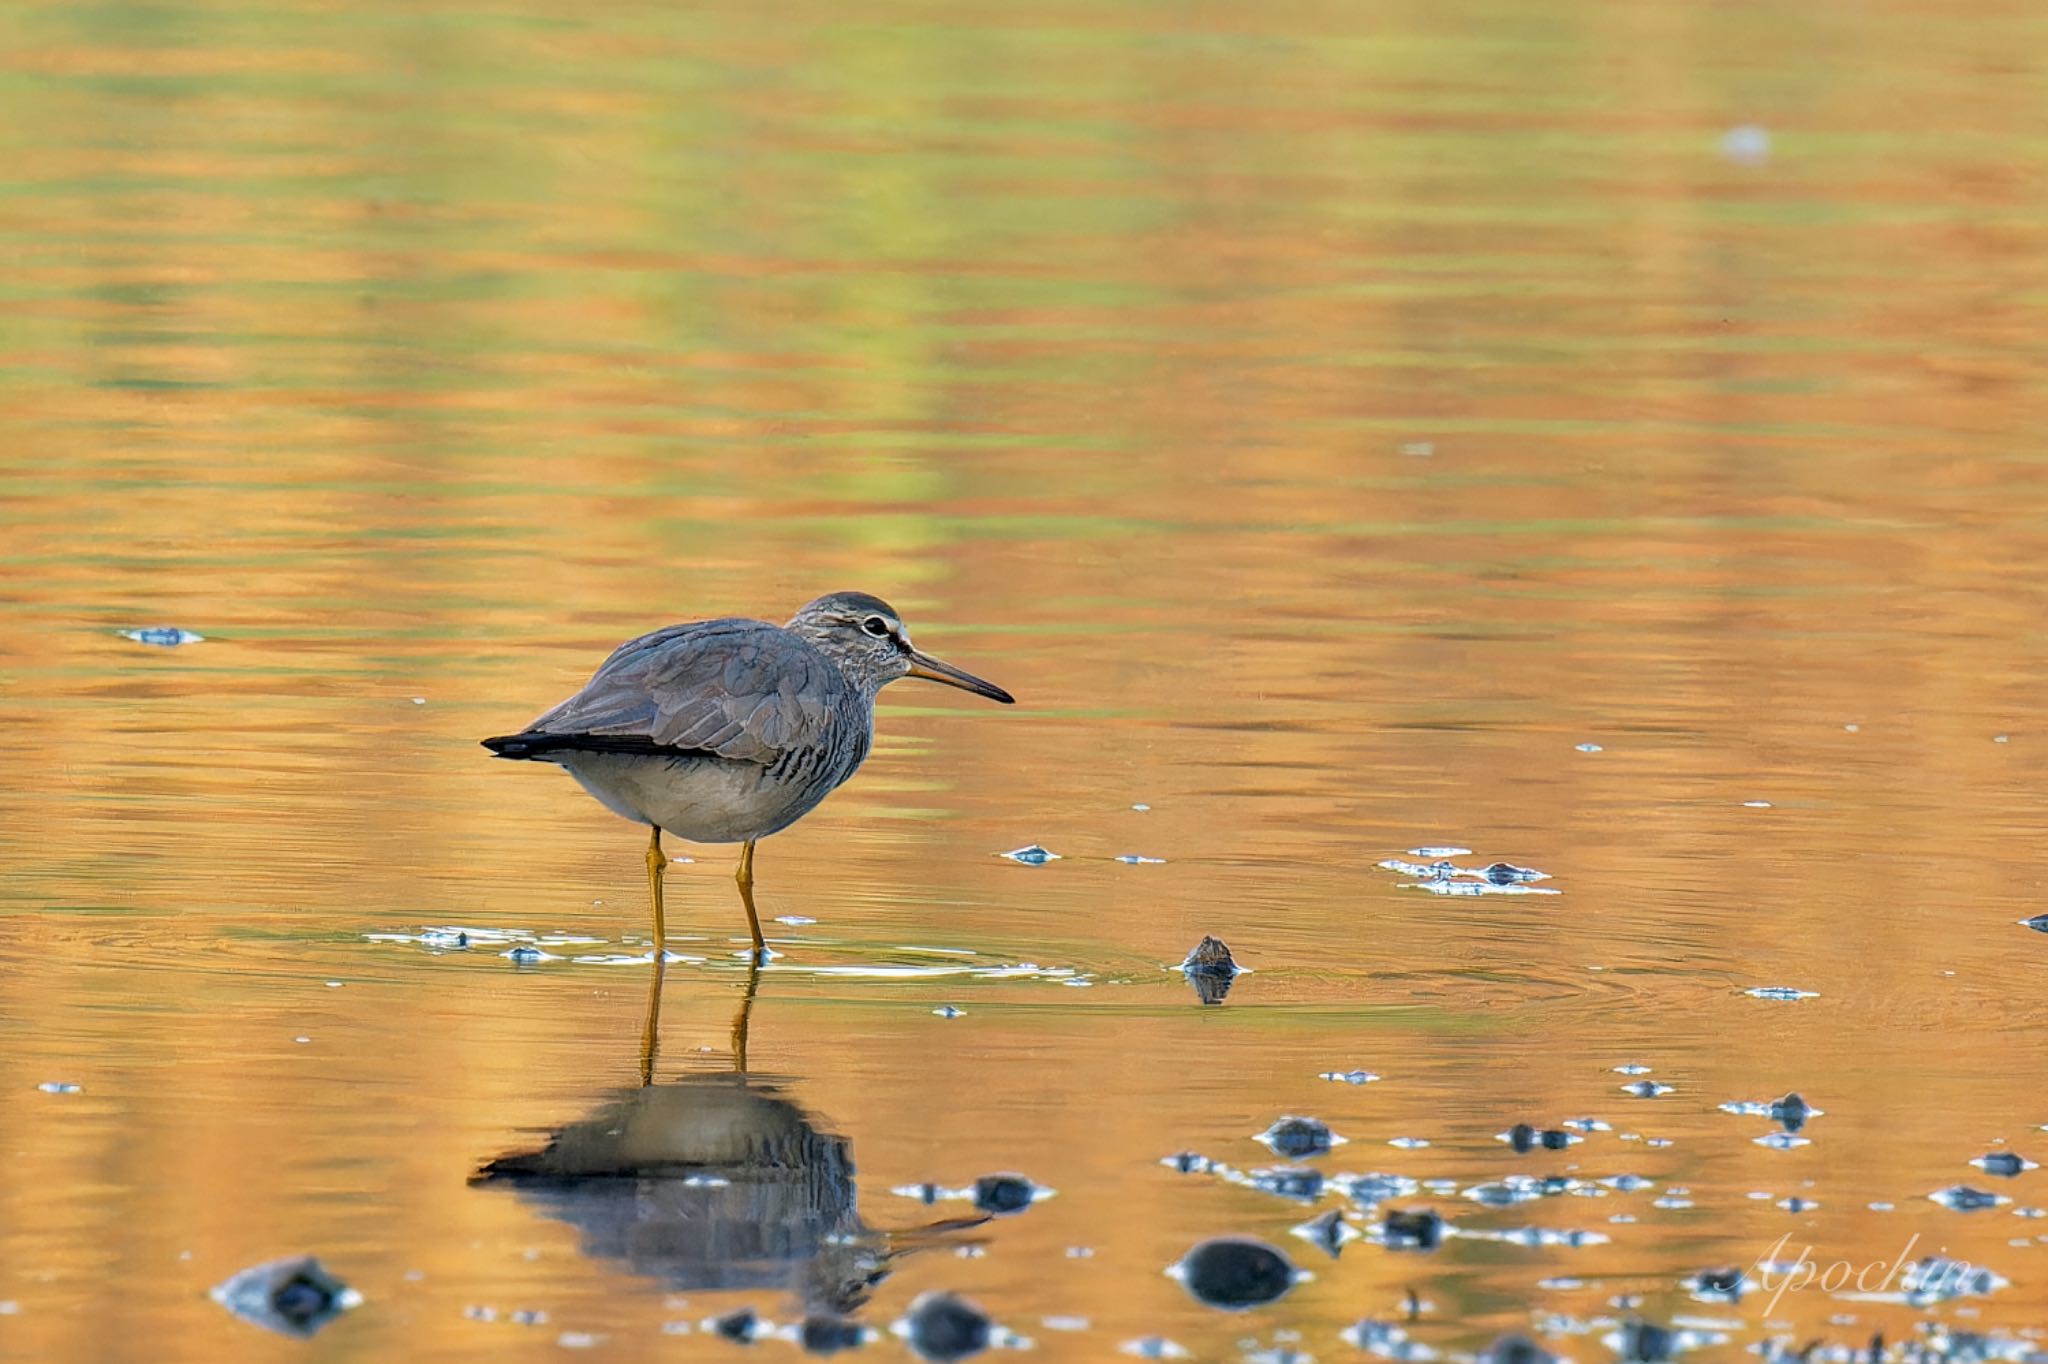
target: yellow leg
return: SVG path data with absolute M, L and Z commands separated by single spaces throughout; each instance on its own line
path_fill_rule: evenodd
M 752 937 L 753 959 L 758 963 L 765 955 L 765 943 L 753 898 L 753 875 L 752 868 L 755 846 L 755 840 L 747 840 L 743 845 L 741 857 L 735 877 L 748 918 Z
M 760 962 L 757 954 L 750 962 L 749 974 L 741 1002 L 732 1024 L 731 1043 L 736 1071 L 744 1075 L 748 1070 L 747 1054 L 748 1035 L 751 1011 L 758 986 L 760 971 Z
M 655 956 L 640 1047 L 640 1082 L 643 1087 L 652 1085 L 658 1040 L 659 1018 L 663 981 L 666 963 L 664 954 L 657 952 Z
M 660 844 L 661 831 L 659 826 L 651 826 L 651 838 L 646 854 L 646 863 L 652 902 L 654 953 L 657 960 L 665 956 L 665 921 L 663 895 L 663 871 L 669 861 L 662 851 Z

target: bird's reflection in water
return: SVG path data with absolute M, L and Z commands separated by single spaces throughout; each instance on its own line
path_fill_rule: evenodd
M 840 1317 L 857 1311 L 896 1258 L 974 1222 L 943 1223 L 907 1232 L 882 1232 L 864 1225 L 859 1214 L 850 1141 L 821 1129 L 785 1092 L 787 1082 L 746 1073 L 744 1047 L 760 970 L 754 966 L 733 1024 L 734 1070 L 652 1084 L 662 971 L 657 964 L 641 1052 L 642 1086 L 619 1092 L 582 1119 L 561 1128 L 538 1150 L 503 1155 L 480 1166 L 471 1183 L 510 1186 L 548 1215 L 577 1227 L 583 1253 L 618 1262 L 679 1292 L 760 1291 L 787 1293 L 808 1317 Z
M 886 1270 L 889 1248 L 859 1220 L 850 1143 L 821 1130 L 772 1084 L 746 1075 L 704 1075 L 624 1092 L 556 1133 L 543 1149 L 499 1157 L 480 1168 L 475 1182 L 510 1184 L 542 1211 L 578 1228 L 582 1252 L 661 1280 L 675 1291 L 777 1290 L 790 1292 L 811 1312 L 851 1313 Z

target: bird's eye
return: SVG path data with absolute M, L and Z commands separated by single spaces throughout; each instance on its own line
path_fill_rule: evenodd
M 861 627 L 865 633 L 879 638 L 888 636 L 890 632 L 888 622 L 881 616 L 869 616 L 863 620 Z

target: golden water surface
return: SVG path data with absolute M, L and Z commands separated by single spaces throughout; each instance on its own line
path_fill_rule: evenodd
M 754 1276 L 594 1230 L 536 1192 L 469 1182 L 479 1165 L 594 1115 L 636 1079 L 650 972 L 640 835 L 548 769 L 490 761 L 475 740 L 515 729 L 575 687 L 617 640 L 677 619 L 789 611 L 842 586 L 888 596 L 926 647 L 1014 690 L 1014 710 L 911 682 L 886 693 L 874 754 L 856 781 L 758 856 L 774 950 L 747 1019 L 753 1110 L 859 1171 L 834 1235 L 897 1235 L 859 1319 L 883 1330 L 923 1291 L 960 1292 L 1050 1360 L 1100 1359 L 1153 1334 L 1214 1360 L 1287 1344 L 1323 1360 L 1359 1357 L 1338 1330 L 1422 1297 L 1415 1339 L 1453 1353 L 1518 1329 L 1583 1363 L 1607 1359 L 1607 1319 L 1707 1322 L 1709 1359 L 1767 1340 L 1902 1343 L 1926 1320 L 2009 1334 L 2048 1322 L 2047 1175 L 1998 1180 L 1965 1163 L 2003 1144 L 2048 1160 L 2040 905 L 2044 793 L 2048 12 L 1998 0 L 967 3 L 19 3 L 0 13 L 0 1109 L 0 1357 L 41 1362 L 727 1358 L 702 1320 L 742 1305 L 793 1322 L 834 1246 Z M 1458 1181 L 1399 1200 L 1468 1228 L 1577 1228 L 1605 1244 L 1530 1247 L 1456 1236 L 1431 1255 L 1354 1242 L 1334 1261 L 1287 1230 L 1321 1209 L 1158 1164 L 1185 1149 L 1249 1170 L 1274 1162 L 1251 1136 L 1291 1112 L 1350 1138 L 1315 1167 Z M 717 1099 L 747 981 L 729 848 L 669 873 L 671 941 L 655 1078 Z M 2012 1286 L 1926 1311 L 1805 1291 L 1696 1305 L 1678 1279 L 1773 1253 L 1830 1264 L 1947 1253 L 1990 1265 Z M 234 1319 L 206 1291 L 251 1262 L 313 1251 L 365 1299 L 307 1344 Z M 1261 1236 L 1315 1274 L 1276 1305 L 1233 1316 L 1200 1304 L 1161 1270 L 1215 1234 Z M 1377 863 L 1434 844 L 1543 869 L 1558 896 L 1434 896 Z M 966 1232 L 909 1233 L 971 1209 L 891 1192 L 1020 1171 L 1058 1196 Z M 1456 1191 L 1509 1173 L 1647 1177 L 1651 1188 L 1487 1209 Z M 1792 1091 L 1825 1110 L 1788 1151 L 1718 1105 Z M 1209 1009 L 1170 968 L 1207 933 L 1254 970 Z M 1515 1156 L 1494 1134 L 1584 1116 L 1612 1126 L 1567 1151 Z M 1965 1214 L 1926 1197 L 1963 1182 L 2014 1201 Z M 158 624 L 206 638 L 155 650 L 117 632 Z M 995 855 L 1036 841 L 1063 860 L 1025 867 Z M 550 944 L 535 966 L 500 955 L 523 934 Z M 1631 1098 L 1625 1064 L 1674 1092 Z

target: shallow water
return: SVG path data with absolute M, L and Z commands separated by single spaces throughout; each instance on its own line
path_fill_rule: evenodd
M 702 1323 L 748 1305 L 779 1325 L 872 1274 L 855 1315 L 884 1334 L 924 1292 L 958 1292 L 1048 1358 L 1096 1359 L 1153 1336 L 1213 1360 L 1281 1346 L 1357 1358 L 1339 1331 L 1376 1316 L 1438 1352 L 1630 1312 L 1752 1342 L 1904 1343 L 1922 1320 L 2006 1333 L 2048 1324 L 2043 1175 L 1971 1168 L 1996 1149 L 2043 1158 L 2038 839 L 2044 770 L 2041 109 L 2048 20 L 2012 5 L 1558 6 L 1511 0 L 1368 13 L 1341 4 L 995 7 L 511 6 L 461 13 L 372 0 L 342 8 L 24 4 L 0 17 L 8 174 L 0 511 L 0 1132 L 0 1358 L 49 1361 L 724 1356 Z M 782 614 L 837 586 L 889 596 L 927 647 L 1013 689 L 1014 711 L 908 683 L 887 693 L 875 754 L 853 784 L 759 854 L 760 903 L 779 954 L 750 986 L 726 848 L 673 867 L 655 1092 L 669 1143 L 771 1123 L 783 1176 L 732 1191 L 753 1155 L 687 1156 L 717 1183 L 508 1189 L 476 1172 L 635 1101 L 651 978 L 639 837 L 556 774 L 489 760 L 476 744 L 551 705 L 625 635 L 699 614 Z M 1289 1230 L 1344 1202 L 1262 1191 L 1260 1132 L 1311 1115 L 1347 1139 L 1308 1167 L 1458 1182 L 1385 1205 L 1439 1211 L 1454 1232 L 1426 1254 L 1353 1239 L 1335 1260 Z M 1831 1265 L 1947 1254 L 1990 1266 L 2011 1286 L 1929 1310 L 1799 1291 L 1696 1304 L 1680 1279 L 1770 1257 Z M 311 1251 L 365 1299 L 304 1346 L 234 1319 L 206 1291 L 251 1263 Z M 1241 1316 L 1206 1307 L 1164 1271 L 1216 1236 L 1258 1237 L 1315 1276 Z M 1447 895 L 1382 864 L 1444 846 L 1551 878 Z M 1011 1171 L 1054 1195 L 976 1226 L 972 1200 L 896 1194 Z M 1207 1008 L 1173 967 L 1209 933 L 1251 970 Z M 1778 1125 L 1720 1109 L 1792 1092 L 1821 1110 L 1787 1150 L 1756 1144 Z M 1590 1188 L 1493 1208 L 1455 1190 L 1556 1173 Z M 1499 1134 L 1586 1117 L 1609 1127 L 1518 1156 Z M 1577 1360 L 1608 1358 L 1603 1326 L 1537 1336 Z M 1529 1227 L 1603 1235 L 1579 1247 L 1484 1239 Z M 1927 1197 L 1960 1184 L 2014 1200 L 1962 1213 Z M 161 648 L 119 634 L 162 625 L 204 638 Z M 1244 1179 L 1163 1166 L 1189 1151 Z M 728 1081 L 741 1022 L 751 1083 Z

